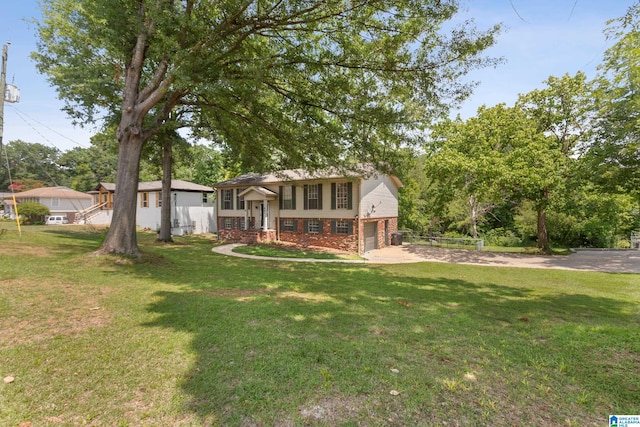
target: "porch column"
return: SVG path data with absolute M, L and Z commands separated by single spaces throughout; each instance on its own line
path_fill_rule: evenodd
M 245 201 L 244 218 L 244 231 L 249 230 L 249 214 L 251 207 L 251 202 L 249 201 Z
M 263 212 L 264 214 L 262 231 L 266 231 L 268 230 L 269 218 L 269 205 L 268 200 L 264 200 L 262 201 L 263 207 Z

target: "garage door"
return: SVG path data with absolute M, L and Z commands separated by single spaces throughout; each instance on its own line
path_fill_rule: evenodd
M 368 222 L 364 224 L 364 248 L 365 252 L 376 249 L 377 247 L 377 222 Z

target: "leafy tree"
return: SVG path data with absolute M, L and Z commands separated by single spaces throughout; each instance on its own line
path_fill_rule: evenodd
M 545 214 L 561 190 L 563 182 L 562 177 L 568 157 L 558 149 L 558 139 L 543 132 L 536 117 L 521 107 L 506 107 L 503 103 L 491 108 L 480 107 L 477 116 L 464 121 L 458 120 L 445 122 L 434 129 L 428 172 L 437 183 L 436 189 L 439 193 L 439 205 L 444 206 L 459 198 L 463 198 L 467 203 L 472 235 L 477 236 L 477 226 L 483 215 L 490 211 L 496 206 L 510 202 L 527 200 L 531 201 L 537 214 L 537 247 L 544 252 L 550 251 Z
M 30 178 L 25 178 L 21 179 L 13 179 L 11 184 L 7 188 L 13 191 L 26 191 L 32 189 L 44 187 L 45 185 L 43 182 L 36 179 Z
M 593 116 L 594 106 L 592 84 L 587 82 L 585 73 L 579 72 L 573 77 L 567 74 L 561 77 L 550 76 L 544 83 L 546 87 L 534 90 L 526 94 L 520 96 L 516 106 L 524 110 L 527 115 L 537 123 L 539 131 L 552 139 L 560 152 L 567 157 L 578 155 L 585 149 L 590 141 L 591 132 L 590 126 Z
M 447 34 L 441 27 L 457 12 L 457 0 L 415 2 L 406 0 L 389 3 L 381 0 L 239 1 L 215 2 L 210 0 L 150 1 L 43 0 L 43 21 L 37 26 L 40 39 L 35 57 L 38 67 L 57 88 L 69 114 L 80 122 L 93 121 L 98 114 L 117 124 L 118 154 L 117 188 L 112 225 L 102 245 L 102 251 L 138 255 L 135 231 L 135 201 L 140 159 L 144 143 L 160 131 L 172 113 L 189 122 L 197 132 L 229 150 L 242 163 L 264 168 L 291 166 L 320 167 L 350 159 L 379 161 L 431 120 L 468 95 L 470 87 L 457 79 L 473 67 L 487 63 L 479 54 L 493 43 L 497 27 L 481 33 L 465 25 Z
M 197 144 L 189 148 L 184 154 L 180 154 L 176 160 L 175 174 L 176 178 L 194 182 L 202 185 L 211 186 L 226 179 L 225 156 L 212 144 L 207 145 Z
M 638 112 L 640 108 L 640 51 L 637 47 L 640 43 L 640 4 L 636 3 L 629 8 L 625 16 L 610 22 L 606 32 L 610 39 L 616 40 L 615 44 L 605 52 L 604 61 L 599 67 L 600 73 L 597 83 L 596 99 L 598 100 L 597 129 L 594 142 L 588 154 L 589 163 L 588 167 L 600 184 L 606 186 L 609 191 L 627 191 L 635 195 L 640 201 L 640 128 L 638 124 Z
M 4 150 L 3 157 L 3 162 L 6 166 L 7 161 L 10 169 L 12 179 L 17 182 L 30 183 L 40 182 L 49 185 L 67 185 L 67 177 L 63 171 L 59 166 L 60 151 L 56 148 L 52 148 L 38 143 L 28 143 L 20 140 L 16 140 L 2 146 Z M 9 174 L 5 166 L 0 169 L 0 188 L 7 189 L 9 185 Z M 33 187 L 31 184 L 27 187 Z
M 112 150 L 106 150 L 97 144 L 87 148 L 75 148 L 68 151 L 61 155 L 59 163 L 66 171 L 69 176 L 72 188 L 78 191 L 86 192 L 94 189 L 99 182 L 114 182 L 117 163 L 117 154 Z M 102 137 L 101 135 L 97 135 L 92 138 L 93 141 Z
M 44 222 L 44 216 L 50 214 L 49 208 L 41 204 L 33 202 L 27 202 L 19 204 L 19 212 L 20 216 L 26 217 L 30 223 Z
M 545 252 L 550 252 L 546 222 L 546 212 L 553 202 L 552 198 L 558 198 L 565 188 L 566 182 L 575 174 L 576 164 L 575 158 L 580 148 L 585 148 L 590 140 L 590 124 L 593 110 L 592 91 L 583 72 L 579 72 L 573 77 L 566 75 L 559 78 L 552 76 L 545 81 L 546 87 L 528 93 L 520 96 L 516 105 L 537 127 L 537 131 L 543 137 L 531 139 L 538 144 L 539 156 L 530 159 L 542 168 L 543 175 L 532 171 L 534 180 L 527 180 L 535 189 L 536 194 L 529 193 L 528 199 L 534 201 L 537 212 L 537 234 L 538 248 Z
M 506 152 L 511 149 L 511 141 L 516 135 L 519 118 L 515 117 L 516 111 L 501 104 L 492 108 L 480 107 L 477 116 L 464 121 L 459 119 L 443 122 L 434 128 L 429 150 L 432 154 L 427 164 L 426 172 L 433 180 L 436 197 L 436 207 L 441 212 L 456 199 L 464 199 L 467 206 L 465 210 L 469 219 L 471 233 L 474 238 L 478 237 L 477 226 L 482 217 L 493 209 L 496 204 L 501 203 L 509 196 L 507 189 L 510 184 L 503 179 L 509 174 L 505 160 Z

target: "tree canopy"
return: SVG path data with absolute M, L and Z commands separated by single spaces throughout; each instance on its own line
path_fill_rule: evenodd
M 135 236 L 135 191 L 142 145 L 159 131 L 172 113 L 177 120 L 188 122 L 195 134 L 227 147 L 237 159 L 258 169 L 292 166 L 319 167 L 342 164 L 347 160 L 383 160 L 390 152 L 466 96 L 471 87 L 458 79 L 471 69 L 491 62 L 480 55 L 493 42 L 498 26 L 482 32 L 467 23 L 444 32 L 443 27 L 457 12 L 457 1 L 398 1 L 391 3 L 381 0 L 230 0 L 221 2 L 209 0 L 140 0 L 136 1 L 44 0 L 42 21 L 37 27 L 40 39 L 35 57 L 39 69 L 56 86 L 69 114 L 80 123 L 100 119 L 116 124 L 119 149 L 117 188 L 113 223 L 103 244 L 104 251 L 128 254 L 138 254 Z
M 605 52 L 603 63 L 599 67 L 600 74 L 596 82 L 597 91 L 595 93 L 597 102 L 596 129 L 593 144 L 589 152 L 589 168 L 598 171 L 600 184 L 611 190 L 623 189 L 633 193 L 640 199 L 640 115 L 640 51 L 638 47 L 640 40 L 640 5 L 636 3 L 630 7 L 626 15 L 609 23 L 607 34 L 610 39 L 615 41 L 614 45 Z

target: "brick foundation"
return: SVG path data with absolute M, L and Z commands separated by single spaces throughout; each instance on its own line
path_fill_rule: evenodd
M 359 221 L 353 218 L 343 219 L 338 218 L 326 219 L 318 219 L 322 226 L 322 233 L 311 233 L 305 232 L 304 225 L 309 218 L 285 218 L 295 221 L 295 230 L 287 231 L 280 229 L 280 218 L 275 219 L 279 230 L 243 230 L 236 228 L 227 229 L 223 228 L 225 217 L 219 217 L 218 222 L 218 237 L 223 240 L 242 243 L 258 243 L 279 241 L 291 243 L 304 247 L 315 246 L 330 248 L 353 253 L 357 253 L 364 248 L 364 232 L 360 233 L 365 222 L 377 222 L 377 248 L 383 248 L 391 244 L 391 234 L 398 232 L 398 222 L 396 217 L 369 219 Z M 338 220 L 352 221 L 352 229 L 350 234 L 338 234 L 332 232 L 332 222 Z M 234 218 L 234 225 L 238 224 L 239 218 Z M 388 227 L 385 234 L 385 224 L 388 220 Z

